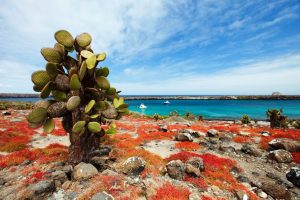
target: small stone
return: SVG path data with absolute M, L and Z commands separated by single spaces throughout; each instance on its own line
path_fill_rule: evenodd
M 5 183 L 4 179 L 0 178 L 0 186 L 5 184 Z
M 159 127 L 159 131 L 166 132 L 168 131 L 168 129 L 167 125 L 163 124 L 160 124 Z
M 214 137 L 218 136 L 218 131 L 214 129 L 211 129 L 207 131 L 207 136 L 210 137 Z
M 65 190 L 66 190 L 70 187 L 72 182 L 68 180 L 66 181 L 62 184 L 62 188 Z
M 166 166 L 168 175 L 172 178 L 174 179 L 181 180 L 183 179 L 184 174 L 185 170 L 185 166 L 183 162 L 180 160 L 172 160 L 174 161 L 170 161 Z
M 300 151 L 300 143 L 299 141 L 283 138 L 278 138 L 280 139 L 275 139 L 269 142 L 269 144 L 272 148 L 277 149 L 282 149 L 286 150 L 290 152 L 295 152 Z
M 175 136 L 176 140 L 179 141 L 193 141 L 193 139 L 191 135 L 190 134 L 186 132 L 182 133 L 183 132 L 178 132 Z
M 244 183 L 248 183 L 249 181 L 249 179 L 245 176 L 238 176 L 237 179 L 238 181 Z
M 247 154 L 257 157 L 261 155 L 261 152 L 257 149 L 254 147 L 247 144 L 244 144 L 241 149 L 241 151 L 245 153 L 246 154 Z
M 185 170 L 186 168 L 186 173 L 191 174 L 197 177 L 200 177 L 200 170 L 192 165 L 190 164 L 186 164 Z
M 262 199 L 266 199 L 268 196 L 266 193 L 260 190 L 261 191 L 257 191 L 259 192 L 257 193 L 259 197 L 264 198 Z
M 260 133 L 262 134 L 261 135 L 265 137 L 270 136 L 270 135 L 269 131 L 264 131 Z
M 83 179 L 87 179 L 92 177 L 98 173 L 98 170 L 91 164 L 89 164 L 81 162 L 82 163 L 80 163 L 74 167 L 73 176 L 74 179 L 77 180 Z
M 250 198 L 247 196 L 248 195 L 243 192 L 244 191 L 239 190 L 235 192 L 235 194 L 238 200 L 247 200 Z
M 300 167 L 292 167 L 288 173 L 286 175 L 287 179 L 291 182 L 297 187 L 300 187 Z
M 104 159 L 101 157 L 100 157 L 96 156 L 98 157 L 93 157 L 91 160 L 91 164 L 93 164 L 98 170 L 99 171 L 101 172 L 104 171 L 104 170 L 109 168 L 109 165 L 106 164 Z
M 143 158 L 139 157 L 130 157 L 124 162 L 122 168 L 122 172 L 128 175 L 133 176 L 139 175 L 145 168 L 146 164 L 146 162 Z
M 68 178 L 65 172 L 63 171 L 57 170 L 59 171 L 55 171 L 51 174 L 54 181 L 55 180 L 56 180 L 60 182 L 61 183 L 66 182 L 64 181 L 68 180 Z
M 283 186 L 282 185 L 278 185 L 276 182 L 270 181 L 266 181 L 262 183 L 261 188 L 262 190 L 274 198 L 278 199 L 291 200 L 291 195 L 287 189 Z
M 6 111 L 2 112 L 3 117 L 4 116 L 8 116 L 12 114 L 8 111 Z
M 280 150 L 275 150 L 270 152 L 269 154 L 269 158 L 270 158 L 277 161 L 277 162 L 282 163 L 289 163 L 293 161 L 293 157 L 291 153 L 285 150 L 278 149 Z
M 96 194 L 92 196 L 91 200 L 114 200 L 114 197 L 109 194 L 105 192 L 100 192 L 96 193 Z
M 186 163 L 191 165 L 200 170 L 201 171 L 205 170 L 204 169 L 204 164 L 202 158 L 196 157 L 190 157 L 187 161 Z
M 55 186 L 54 181 L 50 180 L 44 180 L 46 181 L 41 181 L 35 184 L 29 186 L 28 189 L 34 193 L 36 195 L 38 195 L 49 192 L 53 192 L 55 190 Z

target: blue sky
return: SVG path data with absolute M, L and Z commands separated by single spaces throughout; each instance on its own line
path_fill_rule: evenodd
M 0 92 L 33 93 L 30 76 L 33 71 L 44 68 L 45 62 L 40 54 L 40 48 L 45 47 L 51 47 L 55 42 L 53 34 L 60 29 L 67 29 L 75 36 L 83 32 L 90 32 L 93 38 L 92 46 L 95 52 L 107 52 L 107 60 L 99 66 L 109 66 L 111 73 L 109 77 L 112 85 L 122 90 L 122 94 L 270 94 L 276 90 L 284 94 L 300 94 L 300 0 L 252 1 L 233 1 L 205 0 L 199 1 L 137 0 L 113 0 L 109 1 L 91 0 L 63 0 L 2 0 L 0 10 Z

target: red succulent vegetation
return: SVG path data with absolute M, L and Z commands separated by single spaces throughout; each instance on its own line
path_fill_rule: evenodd
M 156 194 L 152 197 L 149 199 L 154 200 L 184 200 L 189 198 L 190 193 L 188 189 L 183 187 L 177 187 L 170 183 L 165 183 L 164 185 L 156 190 Z

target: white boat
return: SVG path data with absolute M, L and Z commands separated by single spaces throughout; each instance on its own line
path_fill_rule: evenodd
M 146 106 L 142 103 L 139 107 L 141 109 L 146 109 L 148 107 Z
M 170 104 L 170 102 L 168 100 L 163 103 L 165 104 Z

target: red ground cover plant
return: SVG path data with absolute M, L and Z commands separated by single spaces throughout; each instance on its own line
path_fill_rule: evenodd
M 67 157 L 67 153 L 68 153 L 67 147 L 64 146 L 59 144 L 53 144 L 41 149 L 35 149 L 31 150 L 27 149 L 23 149 L 19 151 L 14 152 L 8 155 L 0 157 L 0 168 L 3 168 L 23 163 L 26 160 L 30 160 L 31 162 L 36 161 L 39 163 L 46 163 L 54 161 L 65 161 Z
M 116 176 L 102 175 L 97 175 L 92 179 L 92 183 L 93 183 L 90 188 L 77 198 L 79 199 L 77 200 L 83 200 L 88 199 L 96 193 L 101 191 L 105 191 L 114 196 L 116 200 L 136 199 L 142 194 L 142 190 L 137 187 L 133 185 L 126 184 L 125 181 L 125 177 L 121 175 Z
M 134 132 L 136 129 L 134 125 L 129 123 L 121 122 L 117 121 L 116 123 L 115 121 L 116 127 L 117 125 L 118 130 L 124 130 L 130 132 Z
M 6 130 L 2 131 L 0 131 L 0 151 L 11 152 L 17 151 L 26 148 L 28 143 L 30 142 L 33 135 L 34 135 L 34 131 L 29 128 L 26 122 L 12 122 L 8 120 L 0 120 L 0 127 L 6 128 Z
M 196 187 L 200 189 L 206 190 L 207 189 L 207 185 L 203 179 L 204 178 L 199 177 L 198 179 L 198 177 L 186 176 L 183 180 L 192 184 Z
M 46 180 L 46 175 L 49 173 L 45 172 L 37 172 L 31 175 L 27 178 L 24 180 L 24 184 L 27 185 L 34 183 L 36 183 L 43 180 Z
M 249 137 L 243 136 L 237 136 L 233 138 L 233 141 L 237 143 L 253 143 L 254 141 L 254 139 Z
M 195 142 L 184 141 L 182 142 L 178 142 L 175 144 L 175 148 L 177 148 L 187 150 L 192 150 L 190 151 L 194 150 L 198 150 L 200 147 L 200 145 L 199 144 Z
M 300 152 L 293 152 L 291 153 L 293 157 L 293 161 L 299 164 L 300 164 Z
M 251 200 L 253 199 L 257 200 L 259 199 L 254 193 L 250 191 L 242 184 L 237 181 L 230 172 L 231 168 L 235 166 L 236 166 L 236 162 L 233 160 L 226 158 L 221 157 L 211 154 L 207 153 L 203 154 L 199 154 L 185 151 L 183 151 L 172 155 L 168 158 L 165 160 L 169 161 L 174 160 L 178 160 L 178 159 L 184 162 L 188 160 L 191 157 L 199 157 L 203 159 L 205 170 L 201 173 L 203 177 L 204 182 L 206 183 L 208 187 L 212 185 L 218 186 L 220 189 L 224 189 L 233 192 L 237 189 L 239 189 L 245 191 L 249 196 Z
M 165 183 L 164 185 L 156 190 L 156 194 L 152 197 L 151 196 L 150 200 L 187 200 L 189 197 L 190 193 L 188 189 L 183 187 L 177 187 L 173 185 L 170 183 Z

